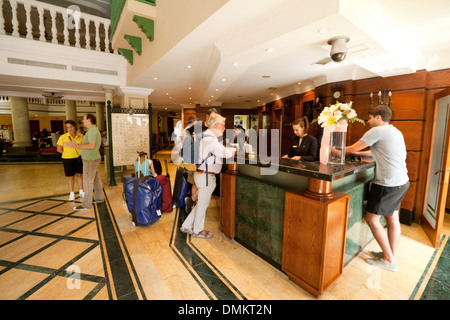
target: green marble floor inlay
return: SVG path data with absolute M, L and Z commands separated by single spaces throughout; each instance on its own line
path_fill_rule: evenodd
M 18 235 L 0 244 L 0 249 L 9 246 L 13 246 L 21 241 L 26 241 L 30 239 L 47 239 L 46 244 L 38 247 L 16 261 L 10 261 L 4 257 L 0 258 L 0 275 L 8 276 L 9 270 L 18 269 L 48 275 L 16 299 L 24 300 L 39 292 L 43 287 L 57 277 L 73 278 L 74 273 L 66 270 L 71 266 L 76 266 L 77 262 L 99 247 L 103 255 L 101 262 L 106 276 L 101 276 L 83 273 L 81 269 L 76 276 L 80 281 L 94 282 L 95 286 L 83 299 L 91 300 L 106 286 L 109 298 L 112 299 L 112 292 L 111 287 L 113 286 L 117 299 L 137 299 L 137 290 L 139 290 L 142 297 L 146 299 L 138 278 L 121 236 L 115 232 L 118 228 L 115 220 L 112 216 L 111 209 L 105 192 L 106 202 L 94 206 L 95 217 L 89 217 L 78 215 L 76 211 L 67 212 L 67 204 L 70 203 L 69 207 L 76 206 L 80 200 L 73 202 L 61 199 L 61 197 L 68 198 L 67 194 L 0 203 L 0 219 L 7 223 L 0 224 L 0 232 Z M 88 245 L 86 249 L 74 255 L 62 265 L 55 268 L 39 266 L 28 263 L 30 259 L 45 251 L 50 250 L 62 241 L 69 246 L 76 243 L 84 243 Z M 93 223 L 97 225 L 97 229 L 104 237 L 102 241 L 74 236 L 77 232 Z M 78 221 L 70 231 L 62 235 L 45 232 L 47 227 L 53 227 L 60 223 L 69 226 L 71 221 Z M 33 222 L 33 218 L 48 217 L 48 222 L 42 224 Z M 27 231 L 17 225 L 21 223 L 26 223 L 33 225 L 33 229 Z M 127 259 L 138 287 L 134 286 L 131 280 L 130 272 L 127 267 L 126 259 Z M 109 278 L 107 270 L 111 270 L 112 277 Z M 125 249 L 125 253 L 120 247 L 119 241 Z M 108 263 L 104 260 L 107 255 Z
M 76 237 L 72 236 L 78 231 L 95 222 L 94 218 L 75 216 L 76 211 L 66 214 L 55 212 L 61 207 L 69 201 L 58 199 L 61 195 L 51 197 L 45 197 L 4 203 L 0 203 L 0 218 L 10 215 L 17 215 L 17 218 L 13 219 L 9 218 L 9 222 L 0 226 L 0 231 L 7 233 L 19 235 L 10 240 L 0 244 L 0 249 L 16 243 L 21 240 L 26 240 L 31 237 L 38 238 L 36 237 L 52 239 L 48 244 L 38 248 L 16 261 L 10 261 L 5 258 L 0 259 L 0 266 L 5 267 L 0 270 L 0 275 L 7 275 L 10 270 L 17 269 L 36 272 L 48 275 L 47 277 L 33 286 L 16 299 L 20 300 L 24 300 L 40 290 L 44 286 L 57 277 L 71 277 L 72 273 L 67 272 L 66 269 L 88 254 L 99 245 L 99 241 L 95 240 Z M 70 242 L 81 242 L 91 244 L 86 249 L 59 267 L 53 268 L 30 264 L 25 262 L 30 259 L 61 242 L 63 240 Z M 59 235 L 43 232 L 44 228 L 55 225 L 57 223 L 77 219 L 83 223 L 63 235 Z M 24 230 L 15 228 L 15 224 L 22 222 L 28 222 L 35 217 L 40 216 L 55 217 L 55 219 L 47 223 L 38 226 L 31 230 Z M 106 285 L 104 277 L 81 273 L 78 275 L 80 280 L 97 283 L 96 287 L 88 293 L 87 297 L 92 297 Z M 43 209 L 36 211 L 32 209 L 43 205 Z M 11 207 L 11 204 L 18 204 L 18 206 Z
M 170 242 L 170 247 L 199 285 L 210 300 L 246 300 L 245 296 L 217 269 L 214 265 L 191 241 L 191 236 L 181 232 L 180 228 L 187 214 L 184 208 L 177 208 L 172 234 Z
M 429 263 L 411 296 L 410 299 L 431 300 L 450 300 L 450 235 L 443 235 L 440 248 L 436 249 Z M 425 286 L 422 293 L 418 292 L 419 288 Z M 427 280 L 426 275 L 431 272 L 431 274 Z M 434 260 L 438 258 L 437 263 L 433 264 Z M 430 271 L 430 269 L 434 264 L 434 269 Z M 440 250 L 441 246 L 444 246 L 441 252 Z M 426 285 L 422 282 L 426 281 Z

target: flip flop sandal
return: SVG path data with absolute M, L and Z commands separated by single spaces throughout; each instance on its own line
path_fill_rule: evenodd
M 180 231 L 184 233 L 191 234 L 191 235 L 193 234 L 193 230 L 191 229 L 187 229 L 182 226 L 180 229 Z
M 213 233 L 212 233 L 208 231 L 204 231 L 204 230 L 200 232 L 196 234 L 197 233 L 193 233 L 193 237 L 196 238 L 209 239 L 213 237 Z

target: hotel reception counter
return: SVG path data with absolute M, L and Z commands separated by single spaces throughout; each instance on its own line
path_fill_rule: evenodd
M 296 161 L 288 159 L 280 159 L 278 164 L 263 164 L 257 160 L 250 163 L 248 159 L 238 159 L 234 164 L 227 164 L 227 169 L 222 172 L 221 183 L 221 226 L 224 233 L 287 274 L 291 280 L 316 297 L 324 293 L 341 275 L 344 267 L 373 237 L 367 225 L 363 222 L 364 200 L 368 184 L 373 178 L 375 165 L 373 161 L 346 162 L 345 165 L 328 166 L 315 162 Z

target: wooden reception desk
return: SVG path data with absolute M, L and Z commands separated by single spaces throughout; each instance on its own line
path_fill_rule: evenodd
M 221 185 L 221 223 L 224 234 L 231 239 L 236 236 L 242 244 L 285 272 L 291 280 L 313 295 L 319 298 L 343 273 L 348 211 L 349 207 L 349 195 L 334 189 L 358 180 L 367 180 L 368 172 L 375 166 L 374 162 L 348 162 L 342 166 L 326 166 L 316 162 L 295 161 L 288 159 L 280 159 L 278 165 L 265 165 L 259 162 L 250 163 L 248 159 L 236 159 L 237 163 L 229 164 L 227 170 L 222 172 Z M 270 190 L 267 195 L 263 195 L 264 199 L 268 199 L 275 193 L 284 195 L 284 200 L 278 201 L 281 214 L 277 214 L 275 208 L 267 214 L 267 204 L 256 195 L 250 195 L 256 199 L 249 199 L 253 208 L 243 205 L 241 211 L 254 211 L 254 215 L 238 219 L 241 193 L 246 190 L 251 194 L 253 189 L 257 189 L 260 184 L 267 185 Z M 253 238 L 246 240 L 246 234 L 256 234 Z M 249 226 L 253 218 L 255 233 Z M 246 187 L 239 189 L 239 181 Z M 264 242 L 259 250 L 257 242 Z M 240 234 L 236 235 L 236 229 L 243 230 Z M 277 227 L 276 218 L 282 219 Z M 281 258 L 276 256 L 277 247 Z M 267 245 L 273 247 L 266 250 Z M 273 171 L 267 170 L 270 166 Z

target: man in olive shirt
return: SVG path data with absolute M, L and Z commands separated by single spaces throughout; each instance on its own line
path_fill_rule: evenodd
M 104 202 L 104 198 L 101 179 L 98 168 L 101 161 L 101 156 L 99 152 L 99 149 L 101 145 L 101 135 L 96 126 L 96 117 L 91 114 L 86 114 L 83 118 L 83 124 L 87 129 L 81 145 L 73 141 L 65 143 L 67 146 L 80 149 L 83 163 L 84 188 L 85 194 L 81 206 L 74 207 L 74 210 L 83 210 L 92 208 L 92 203 L 99 203 Z M 95 201 L 93 195 L 95 192 Z

